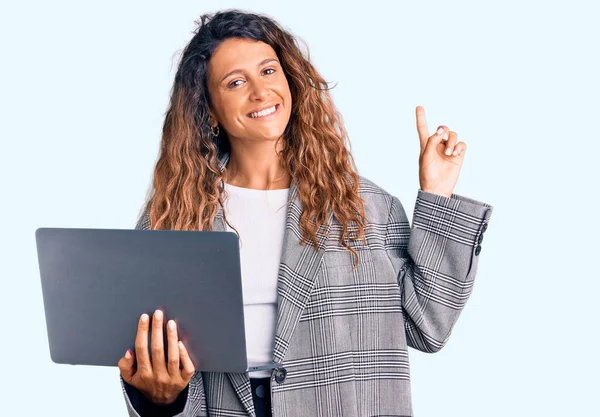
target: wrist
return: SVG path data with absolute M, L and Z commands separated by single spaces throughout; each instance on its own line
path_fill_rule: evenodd
M 176 402 L 181 393 L 181 391 L 174 396 L 165 396 L 155 397 L 151 398 L 147 397 L 150 402 L 155 405 L 159 407 L 167 407 L 171 405 Z
M 145 400 L 157 406 L 168 406 L 174 403 L 177 399 L 181 393 L 181 391 L 174 393 L 167 394 L 163 392 L 164 393 L 151 393 L 146 391 L 140 390 Z
M 188 393 L 188 386 L 186 386 L 171 403 L 159 402 L 155 402 L 147 397 L 144 396 L 144 401 L 141 407 L 142 411 L 139 416 L 169 417 L 179 414 L 184 410 L 187 401 Z
M 443 196 L 447 198 L 451 198 L 452 194 L 452 192 L 449 193 L 444 191 L 432 189 L 425 189 L 421 188 L 421 191 L 426 192 L 432 194 L 439 195 Z

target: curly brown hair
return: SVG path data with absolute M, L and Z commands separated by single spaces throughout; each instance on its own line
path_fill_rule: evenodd
M 183 51 L 173 85 L 169 107 L 164 122 L 160 154 L 153 176 L 153 194 L 146 206 L 152 229 L 199 230 L 210 230 L 219 207 L 223 210 L 224 172 L 219 165 L 220 158 L 231 149 L 225 132 L 221 131 L 217 136 L 210 135 L 209 114 L 210 95 L 208 90 L 207 69 L 208 63 L 216 48 L 225 40 L 231 38 L 244 38 L 264 42 L 274 49 L 286 75 L 292 97 L 291 117 L 282 136 L 281 165 L 297 183 L 296 191 L 304 208 L 299 223 L 303 234 L 302 245 L 310 241 L 316 247 L 319 228 L 328 221 L 328 214 L 332 213 L 342 227 L 340 243 L 352 252 L 356 262 L 359 258 L 348 242 L 365 239 L 365 212 L 364 201 L 359 195 L 359 177 L 350 150 L 350 143 L 340 115 L 333 104 L 328 85 L 310 62 L 309 55 L 304 56 L 295 38 L 269 17 L 234 9 L 200 16 L 195 34 Z

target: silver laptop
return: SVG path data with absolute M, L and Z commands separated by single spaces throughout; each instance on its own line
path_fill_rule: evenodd
M 276 368 L 281 364 L 273 363 L 248 367 L 246 349 L 242 289 L 238 238 L 234 232 L 52 228 L 38 228 L 35 233 L 51 360 L 61 364 L 115 366 L 128 348 L 133 350 L 140 314 L 147 313 L 151 318 L 154 311 L 159 308 L 165 313 L 164 323 L 173 318 L 178 323 L 178 335 L 188 349 L 196 370 L 237 373 Z

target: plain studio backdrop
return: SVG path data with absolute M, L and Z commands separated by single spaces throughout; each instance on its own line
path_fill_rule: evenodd
M 475 286 L 446 346 L 439 353 L 427 354 L 410 349 L 413 405 L 417 417 L 456 416 L 599 416 L 598 309 L 598 217 L 600 113 L 599 12 L 595 2 L 445 2 L 439 1 L 383 2 L 302 1 L 294 3 L 246 0 L 242 1 L 132 2 L 3 2 L 0 11 L 0 118 L 1 301 L 2 415 L 126 416 L 117 368 L 58 365 L 50 361 L 34 235 L 37 227 L 133 228 L 148 191 L 158 151 L 162 125 L 180 52 L 191 38 L 195 20 L 203 13 L 236 7 L 270 15 L 308 44 L 312 62 L 333 87 L 332 94 L 347 127 L 360 173 L 400 198 L 411 221 L 418 187 L 418 142 L 414 107 L 424 105 L 431 134 L 441 123 L 449 126 L 468 147 L 455 193 L 494 205 L 494 212 L 484 239 Z

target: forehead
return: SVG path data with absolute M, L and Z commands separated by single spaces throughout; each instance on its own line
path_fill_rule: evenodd
M 216 48 L 209 62 L 208 69 L 210 78 L 218 77 L 217 81 L 225 74 L 230 71 L 238 69 L 254 69 L 260 62 L 266 58 L 277 58 L 275 51 L 271 46 L 263 42 L 247 39 L 232 38 L 224 41 Z

